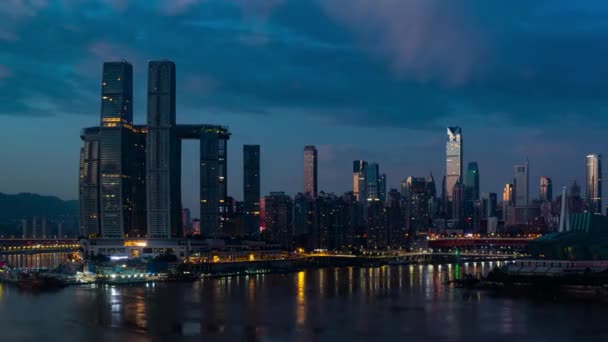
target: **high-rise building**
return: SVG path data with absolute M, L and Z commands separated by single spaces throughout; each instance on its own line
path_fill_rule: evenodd
M 602 214 L 602 185 L 601 162 L 601 154 L 588 154 L 586 160 L 586 189 L 585 198 L 588 212 L 595 214 Z
M 497 194 L 495 193 L 484 193 L 482 196 L 482 218 L 494 217 L 496 216 L 497 208 Z
M 184 230 L 184 235 L 186 235 L 191 232 L 192 224 L 191 213 L 189 208 L 184 208 L 182 209 L 181 218 L 182 226 Z
M 309 194 L 314 197 L 318 196 L 317 195 L 317 166 L 317 150 L 315 146 L 305 146 L 304 151 L 304 166 L 303 170 L 304 180 L 304 193 Z
M 479 182 L 479 170 L 477 162 L 469 162 L 467 168 L 465 180 L 465 195 L 468 201 L 474 201 L 479 200 L 480 191 Z
M 551 178 L 545 176 L 541 176 L 543 177 L 540 177 L 540 200 L 543 202 L 551 202 L 552 200 L 552 182 Z
M 446 153 L 446 169 L 445 190 L 444 197 L 445 195 L 446 207 L 450 208 L 448 204 L 452 202 L 453 190 L 454 185 L 458 182 L 462 182 L 463 166 L 463 145 L 462 132 L 460 127 L 448 127 L 447 130 Z
M 244 217 L 245 231 L 247 235 L 254 238 L 258 238 L 260 227 L 260 169 L 260 145 L 243 145 L 243 188 L 244 210 Z
M 513 205 L 514 203 L 514 188 L 513 184 L 506 184 L 503 190 L 502 200 L 503 206 L 502 211 L 503 209 L 503 221 L 507 221 L 508 217 L 508 213 Z
M 131 233 L 133 226 L 131 210 L 133 201 L 132 195 L 133 181 L 129 166 L 131 150 L 132 124 L 133 120 L 132 99 L 133 92 L 132 79 L 133 70 L 131 64 L 125 61 L 119 62 L 106 62 L 103 66 L 101 110 L 100 147 L 100 172 L 101 176 L 100 195 L 101 235 L 107 238 L 120 238 Z
M 380 201 L 379 182 L 379 165 L 376 163 L 369 163 L 365 169 L 366 173 L 365 177 L 366 183 L 366 196 L 367 194 L 366 202 L 373 202 Z
M 293 202 L 290 196 L 287 195 L 283 192 L 271 192 L 269 196 L 264 196 L 265 224 L 265 231 L 271 240 L 279 242 L 284 248 L 291 248 L 293 237 L 293 223 L 292 219 L 293 209 Z
M 200 195 L 201 207 L 200 212 L 201 230 L 201 234 L 206 237 L 217 238 L 223 236 L 222 228 L 224 219 L 227 212 L 227 144 L 230 134 L 226 128 L 219 126 L 205 125 L 202 129 L 200 139 Z
M 81 236 L 97 236 L 100 232 L 100 224 L 99 169 L 99 127 L 85 128 L 81 133 L 81 138 L 84 144 L 81 148 L 80 155 L 79 182 L 79 195 L 80 213 L 79 228 Z
M 464 218 L 464 202 L 465 188 L 464 184 L 459 181 L 457 181 L 453 188 L 452 197 L 452 219 L 456 222 L 461 222 Z
M 380 202 L 384 204 L 386 201 L 386 174 L 382 173 L 379 177 L 378 182 L 378 195 Z
M 527 160 L 525 164 L 517 165 L 513 166 L 514 178 L 514 184 L 513 182 L 515 202 L 514 200 L 515 207 L 523 208 L 527 208 L 529 205 L 529 164 Z
M 363 201 L 367 198 L 366 185 L 366 176 L 367 162 L 362 160 L 353 161 L 353 194 L 358 201 Z
M 146 158 L 147 180 L 147 208 L 148 236 L 152 238 L 167 238 L 181 235 L 181 157 L 181 147 L 175 133 L 176 119 L 176 93 L 175 64 L 170 61 L 150 61 L 148 66 L 147 141 Z
M 426 232 L 430 226 L 430 211 L 429 207 L 430 201 L 429 192 L 427 188 L 428 184 L 424 177 L 410 177 L 401 182 L 401 196 L 404 202 L 405 216 L 407 219 L 405 222 L 405 229 L 409 232 L 410 236 L 415 236 L 420 232 Z

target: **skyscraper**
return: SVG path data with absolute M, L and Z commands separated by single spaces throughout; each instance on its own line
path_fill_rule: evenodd
M 386 173 L 385 175 L 384 173 L 379 176 L 378 181 L 378 195 L 380 202 L 384 204 L 386 201 Z
M 201 207 L 200 211 L 201 229 L 202 236 L 216 238 L 222 236 L 222 228 L 225 214 L 227 213 L 227 164 L 226 160 L 227 154 L 227 144 L 230 134 L 226 128 L 220 126 L 204 125 L 200 134 L 200 195 Z
M 150 61 L 148 66 L 147 141 L 146 161 L 147 177 L 147 198 L 148 236 L 152 238 L 167 238 L 181 234 L 181 157 L 181 147 L 176 137 L 175 129 L 176 121 L 176 104 L 175 65 L 172 61 Z
M 365 201 L 370 202 L 380 201 L 379 194 L 379 165 L 376 163 L 369 163 L 365 170 L 366 172 L 365 178 L 366 182 L 366 193 L 367 197 Z
M 243 145 L 243 188 L 244 210 L 244 216 L 245 231 L 248 236 L 255 237 L 259 236 L 260 222 L 260 164 L 260 145 Z
M 462 182 L 463 164 L 463 145 L 462 132 L 460 127 L 448 127 L 447 130 L 446 153 L 446 170 L 444 194 L 444 205 L 448 213 L 453 213 L 453 210 L 449 210 L 452 206 L 453 186 L 458 182 Z
M 525 164 L 517 165 L 513 166 L 514 178 L 514 192 L 515 202 L 514 200 L 515 207 L 523 208 L 527 208 L 529 204 L 529 164 L 527 160 Z
M 452 219 L 459 223 L 464 219 L 464 208 L 465 188 L 464 184 L 458 181 L 454 185 L 452 195 Z
M 595 214 L 602 214 L 602 185 L 601 162 L 601 154 L 588 154 L 586 160 L 586 190 L 585 197 L 588 212 Z
M 100 172 L 101 176 L 100 195 L 101 233 L 104 238 L 120 238 L 130 233 L 132 226 L 131 216 L 132 192 L 132 180 L 129 171 L 129 157 L 133 115 L 132 108 L 132 65 L 125 61 L 119 62 L 106 62 L 103 66 L 101 110 L 100 149 Z
M 269 196 L 265 196 L 264 200 L 265 218 L 265 228 L 270 240 L 279 242 L 284 248 L 291 248 L 293 237 L 293 222 L 292 218 L 293 212 L 293 202 L 290 196 L 287 195 L 283 192 L 271 192 Z
M 540 179 L 540 200 L 543 202 L 551 202 L 552 200 L 552 182 L 551 178 L 545 176 L 541 176 Z
M 503 220 L 507 222 L 509 212 L 514 203 L 514 189 L 513 184 L 506 184 L 503 190 L 502 200 L 503 206 Z
M 80 234 L 84 236 L 95 236 L 100 233 L 100 223 L 99 170 L 99 127 L 82 129 L 81 138 L 84 143 L 80 153 L 79 184 L 79 193 L 80 215 L 79 226 Z
M 315 146 L 305 146 L 304 151 L 304 193 L 309 194 L 314 197 L 318 196 L 317 195 L 317 150 Z
M 468 201 L 474 201 L 479 200 L 480 191 L 479 184 L 479 170 L 477 162 L 469 162 L 467 167 L 467 171 L 465 181 L 466 196 Z
M 366 189 L 366 180 L 365 176 L 366 174 L 367 162 L 362 160 L 357 160 L 353 162 L 353 194 L 359 202 L 363 201 L 367 198 Z

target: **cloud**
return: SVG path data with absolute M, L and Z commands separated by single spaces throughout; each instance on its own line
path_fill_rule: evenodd
M 0 80 L 5 79 L 12 76 L 12 72 L 9 68 L 5 66 L 0 64 Z
M 161 1 L 159 7 L 160 5 L 161 12 L 167 15 L 172 16 L 183 14 L 187 12 L 197 5 L 204 1 L 201 0 L 173 0 L 169 1 Z
M 449 84 L 464 84 L 470 79 L 473 68 L 481 61 L 482 51 L 479 33 L 475 31 L 466 13 L 466 5 L 461 2 L 447 2 L 439 0 L 318 0 L 322 8 L 333 18 L 354 32 L 363 46 L 387 59 L 393 70 L 401 77 L 422 82 L 439 81 Z

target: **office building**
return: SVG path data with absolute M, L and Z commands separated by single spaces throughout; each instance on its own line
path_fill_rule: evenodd
M 415 236 L 421 232 L 427 232 L 431 224 L 430 211 L 429 205 L 431 204 L 430 199 L 428 185 L 429 184 L 424 177 L 410 177 L 401 182 L 401 197 L 403 201 L 404 213 L 406 218 L 405 227 L 410 236 Z
M 243 181 L 244 217 L 245 233 L 252 238 L 256 238 L 259 236 L 260 224 L 260 200 L 261 196 L 260 189 L 260 145 L 243 145 Z
M 379 177 L 378 182 L 378 195 L 380 202 L 384 204 L 386 201 L 386 174 L 382 173 Z
M 305 146 L 304 151 L 304 162 L 303 166 L 304 184 L 304 194 L 309 194 L 314 197 L 318 196 L 317 195 L 317 189 L 318 185 L 317 174 L 318 161 L 317 156 L 317 150 L 315 146 Z
M 479 168 L 477 162 L 469 162 L 467 168 L 465 180 L 465 196 L 468 201 L 474 201 L 479 200 L 480 191 L 479 182 Z
M 353 194 L 358 201 L 365 201 L 367 197 L 366 184 L 366 176 L 367 162 L 362 160 L 353 161 Z
M 602 214 L 602 184 L 601 161 L 601 154 L 588 154 L 586 160 L 586 185 L 585 200 L 588 212 L 595 214 Z
M 527 160 L 525 164 L 517 165 L 513 166 L 514 178 L 513 189 L 515 201 L 514 202 L 515 207 L 526 208 L 529 206 L 529 164 Z
M 540 198 L 541 202 L 550 202 L 553 200 L 552 193 L 553 190 L 551 178 L 545 176 L 541 176 L 543 177 L 540 177 Z
M 371 163 L 367 165 L 365 170 L 366 192 L 366 202 L 380 202 L 379 181 L 379 165 L 376 163 Z
M 133 119 L 132 101 L 133 93 L 132 77 L 133 71 L 131 64 L 125 61 L 119 62 L 106 62 L 103 66 L 101 110 L 100 147 L 100 196 L 101 236 L 108 238 L 121 238 L 132 233 L 134 223 L 132 219 L 133 189 L 133 175 L 129 173 L 132 169 L 129 164 L 132 159 Z
M 463 166 L 463 144 L 462 131 L 460 127 L 448 127 L 447 130 L 446 153 L 446 170 L 444 194 L 446 208 L 449 208 L 452 201 L 453 191 L 454 185 L 458 182 L 462 182 Z
M 79 182 L 79 202 L 80 208 L 79 231 L 82 236 L 93 237 L 97 236 L 100 232 L 100 220 L 99 171 L 99 127 L 87 128 L 82 130 L 81 135 L 83 142 L 80 153 Z
M 170 61 L 151 61 L 148 65 L 147 139 L 146 159 L 147 209 L 148 236 L 152 238 L 166 238 L 175 237 L 182 234 L 181 223 L 181 147 L 175 133 L 176 119 L 176 95 L 175 64 Z
M 292 219 L 293 211 L 293 202 L 290 196 L 287 195 L 283 192 L 271 192 L 269 195 L 264 197 L 265 223 L 265 233 L 269 240 L 278 242 L 285 248 L 291 248 L 293 240 L 293 223 Z
M 465 185 L 458 180 L 454 185 L 452 193 L 452 220 L 458 224 L 462 223 L 464 219 L 465 189 Z
M 204 237 L 215 238 L 223 237 L 222 227 L 227 211 L 227 141 L 230 135 L 225 127 L 205 125 L 200 133 L 200 198 L 201 206 L 200 210 L 201 232 Z
M 502 210 L 503 214 L 503 219 L 504 221 L 508 221 L 508 217 L 510 210 L 510 208 L 512 208 L 514 204 L 514 188 L 513 184 L 506 184 L 503 190 L 502 200 L 503 206 Z

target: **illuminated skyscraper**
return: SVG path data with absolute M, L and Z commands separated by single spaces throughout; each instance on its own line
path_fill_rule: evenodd
M 259 236 L 260 224 L 260 152 L 260 145 L 243 145 L 243 188 L 244 210 L 244 217 L 245 231 L 248 236 L 255 237 Z
M 585 198 L 588 212 L 596 214 L 602 214 L 602 185 L 601 162 L 601 154 L 588 154 L 586 160 L 586 189 Z
M 462 132 L 460 127 L 448 127 L 447 130 L 446 153 L 446 174 L 444 194 L 446 203 L 445 204 L 446 208 L 451 208 L 454 185 L 458 182 L 462 182 L 463 166 L 463 145 Z
M 318 196 L 317 195 L 317 150 L 315 146 L 305 146 L 304 151 L 304 173 L 303 171 L 304 179 L 304 194 L 309 194 L 314 197 Z
M 181 162 L 181 147 L 175 133 L 176 119 L 176 104 L 175 65 L 172 61 L 151 61 L 148 66 L 147 141 L 146 161 L 147 177 L 147 198 L 148 236 L 152 238 L 167 238 L 181 235 Z
M 543 176 L 541 177 L 540 178 L 540 200 L 543 202 L 551 202 L 552 200 L 552 182 L 551 178 Z
M 99 169 L 99 126 L 83 129 L 81 135 L 84 144 L 80 153 L 79 184 L 79 195 L 80 213 L 79 228 L 81 236 L 95 236 L 100 233 L 100 224 Z
M 204 237 L 217 238 L 223 236 L 222 228 L 227 210 L 227 164 L 226 160 L 227 154 L 227 144 L 230 134 L 225 127 L 209 125 L 203 125 L 200 135 L 200 196 L 201 206 L 200 210 L 201 232 Z
M 378 179 L 378 197 L 380 201 L 383 205 L 386 201 L 386 174 L 382 174 L 381 173 Z
M 367 162 L 362 160 L 357 160 L 353 162 L 353 194 L 359 202 L 363 201 L 367 198 L 366 189 L 366 177 L 365 179 L 366 174 Z
M 527 208 L 529 204 L 529 164 L 527 160 L 525 164 L 517 165 L 513 166 L 514 178 L 514 192 L 515 202 L 514 200 L 515 207 L 523 208 Z
M 509 210 L 513 205 L 514 200 L 513 195 L 514 190 L 513 189 L 513 184 L 506 184 L 503 190 L 503 194 L 502 198 L 503 204 L 503 220 L 507 221 L 508 217 L 508 214 L 510 210 Z
M 369 163 L 366 169 L 366 174 L 365 178 L 366 182 L 366 191 L 367 199 L 366 197 L 367 202 L 375 202 L 380 201 L 379 194 L 379 165 L 376 163 Z
M 103 66 L 101 110 L 100 149 L 100 170 L 101 178 L 100 193 L 101 233 L 104 238 L 120 238 L 130 233 L 132 226 L 131 208 L 133 200 L 132 195 L 132 177 L 129 173 L 130 142 L 133 131 L 132 122 L 133 117 L 132 106 L 132 65 L 125 61 L 119 62 L 106 62 Z

